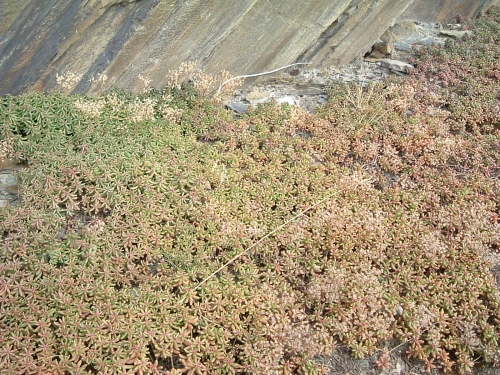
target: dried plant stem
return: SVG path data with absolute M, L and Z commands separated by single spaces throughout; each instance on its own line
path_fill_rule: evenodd
M 293 64 L 287 65 L 276 69 L 271 71 L 259 73 L 244 75 L 233 77 L 225 81 L 219 86 L 218 92 L 219 94 L 221 90 L 224 85 L 229 82 L 236 79 L 254 77 L 264 75 L 271 74 L 283 69 L 293 66 L 298 65 L 307 65 L 310 63 L 295 63 Z
M 303 215 L 307 212 L 321 204 L 327 200 L 333 197 L 334 193 L 332 193 L 318 202 L 302 211 L 284 223 L 273 230 L 253 244 L 235 256 L 207 277 L 196 286 L 193 290 L 196 290 L 204 284 L 214 276 L 230 264 L 255 247 L 269 237 L 293 221 L 297 219 Z

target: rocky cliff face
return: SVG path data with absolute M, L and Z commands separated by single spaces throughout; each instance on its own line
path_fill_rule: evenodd
M 158 88 L 166 84 L 168 70 L 177 68 L 182 61 L 196 61 L 209 72 L 227 70 L 236 75 L 269 70 L 294 62 L 309 62 L 311 67 L 319 66 L 342 65 L 365 53 L 387 28 L 396 22 L 407 19 L 430 22 L 444 21 L 459 14 L 466 18 L 475 16 L 482 9 L 500 0 L 354 0 L 289 0 L 285 1 L 267 0 L 0 0 L 0 94 L 15 94 L 31 90 L 43 91 L 60 90 L 70 93 L 97 93 L 115 86 L 132 90 L 142 90 L 145 81 Z

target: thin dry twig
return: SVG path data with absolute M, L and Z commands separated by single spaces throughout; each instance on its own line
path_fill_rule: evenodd
M 253 244 L 235 256 L 215 271 L 198 284 L 194 289 L 195 291 L 204 284 L 214 276 L 230 264 L 255 247 L 269 237 L 287 225 L 291 222 L 297 219 L 303 215 L 307 212 L 334 196 L 334 192 L 318 202 L 302 211 L 284 223 L 273 230 Z
M 276 69 L 271 71 L 259 73 L 244 75 L 233 77 L 225 81 L 219 86 L 218 92 L 219 94 L 221 90 L 224 85 L 229 82 L 236 79 L 253 77 L 270 74 L 274 73 L 278 71 L 292 66 L 299 65 L 307 65 L 310 63 L 295 63 L 293 64 L 287 65 Z

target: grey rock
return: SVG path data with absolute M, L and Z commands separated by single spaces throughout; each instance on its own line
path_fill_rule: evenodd
M 404 73 L 410 73 L 414 68 L 411 64 L 405 63 L 406 62 L 390 59 L 385 59 L 381 61 L 381 66 L 387 67 L 393 71 Z
M 384 42 L 396 42 L 398 39 L 391 30 L 387 30 L 380 36 L 380 40 L 381 40 Z
M 356 60 L 353 64 L 355 67 L 359 68 L 363 68 L 365 66 L 365 62 L 361 59 Z
M 141 0 L 91 0 L 88 4 L 89 6 L 97 8 L 108 8 L 115 5 L 127 5 L 125 4 L 136 2 Z
M 463 31 L 455 30 L 441 30 L 440 33 L 442 35 L 456 39 L 460 39 L 466 36 L 470 36 L 473 35 L 472 31 L 462 30 Z
M 239 102 L 234 102 L 226 104 L 226 107 L 240 114 L 242 114 L 248 112 L 249 106 L 246 104 Z
M 306 95 L 317 95 L 324 94 L 324 88 L 322 85 L 321 87 L 309 86 L 296 85 L 296 86 L 288 90 L 288 94 L 293 95 L 303 96 Z
M 0 0 L 0 56 L 0 95 L 34 91 L 63 91 L 67 93 L 99 93 L 114 87 L 140 92 L 144 89 L 144 81 L 138 78 L 152 79 L 151 86 L 162 87 L 168 83 L 168 72 L 186 61 L 199 61 L 199 67 L 212 74 L 225 70 L 235 75 L 249 74 L 269 71 L 296 61 L 309 61 L 311 69 L 329 66 L 343 66 L 362 56 L 392 24 L 400 23 L 400 38 L 406 33 L 415 33 L 414 25 L 399 22 L 409 20 L 441 22 L 442 14 L 451 9 L 459 13 L 467 19 L 483 8 L 484 1 L 464 0 L 456 7 L 456 0 L 435 1 L 430 6 L 426 0 L 318 0 L 305 2 L 301 0 L 278 1 L 256 0 L 174 0 L 170 1 L 150 0 L 56 0 L 50 1 Z M 59 78 L 70 77 L 66 85 L 62 86 Z M 95 79 L 106 75 L 107 80 Z
M 422 0 L 415 0 L 407 7 L 400 17 L 400 20 L 407 20 L 409 19 L 424 22 L 440 22 L 438 23 L 448 22 L 453 19 L 455 19 L 458 14 L 462 15 L 465 19 L 474 18 L 476 17 L 480 10 L 485 10 L 494 3 L 499 4 L 498 0 L 485 0 L 472 2 L 459 0 L 440 0 L 436 1 Z
M 1 173 L 0 176 L 0 185 L 7 185 L 7 181 L 9 177 L 10 174 L 6 173 Z
M 379 51 L 375 50 L 374 50 L 370 53 L 369 58 L 372 59 L 376 59 L 374 60 L 385 58 L 385 54 Z
M 251 104 L 255 106 L 256 105 L 265 103 L 271 100 L 271 96 L 270 98 L 271 92 L 269 91 L 264 91 L 262 92 L 256 91 L 250 93 L 246 95 L 245 99 Z
M 372 48 L 374 49 L 372 50 L 378 51 L 385 55 L 390 54 L 393 52 L 394 48 L 394 44 L 391 42 L 378 42 L 380 43 L 375 43 Z
M 427 36 L 419 41 L 418 44 L 427 46 L 428 45 L 437 45 L 444 46 L 446 42 L 445 40 L 436 38 L 431 36 Z
M 398 316 L 403 316 L 404 310 L 402 306 L 398 304 L 396 307 L 395 315 Z
M 394 42 L 394 45 L 396 49 L 403 51 L 410 52 L 412 51 L 412 47 L 410 44 L 403 42 Z
M 316 76 L 312 79 L 312 83 L 320 85 L 324 85 L 326 83 L 326 79 L 320 76 Z
M 414 22 L 408 21 L 404 21 L 399 23 L 398 23 L 393 26 L 389 29 L 397 39 L 398 40 L 402 40 L 400 39 L 406 38 L 410 35 L 414 34 L 417 30 L 417 26 Z
M 295 105 L 296 104 L 294 98 L 290 96 L 285 96 L 283 97 L 279 97 L 275 98 L 277 104 L 285 104 L 285 103 L 290 105 L 291 106 Z

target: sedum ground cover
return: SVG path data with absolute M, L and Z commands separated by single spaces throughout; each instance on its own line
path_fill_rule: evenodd
M 207 79 L 135 95 L 117 91 L 97 97 L 33 94 L 2 98 L 0 106 L 0 128 L 4 151 L 30 163 L 19 175 L 22 205 L 0 211 L 0 374 L 313 374 L 326 372 L 313 358 L 331 353 L 337 344 L 347 345 L 355 358 L 378 353 L 377 367 L 387 370 L 393 342 L 408 344 L 408 356 L 420 359 L 428 370 L 467 373 L 476 362 L 500 365 L 500 295 L 486 259 L 500 249 L 500 10 L 494 9 L 471 27 L 476 35 L 444 47 L 422 50 L 413 76 L 362 89 L 354 86 L 332 88 L 329 102 L 314 116 L 292 106 L 263 105 L 237 120 L 206 93 Z

